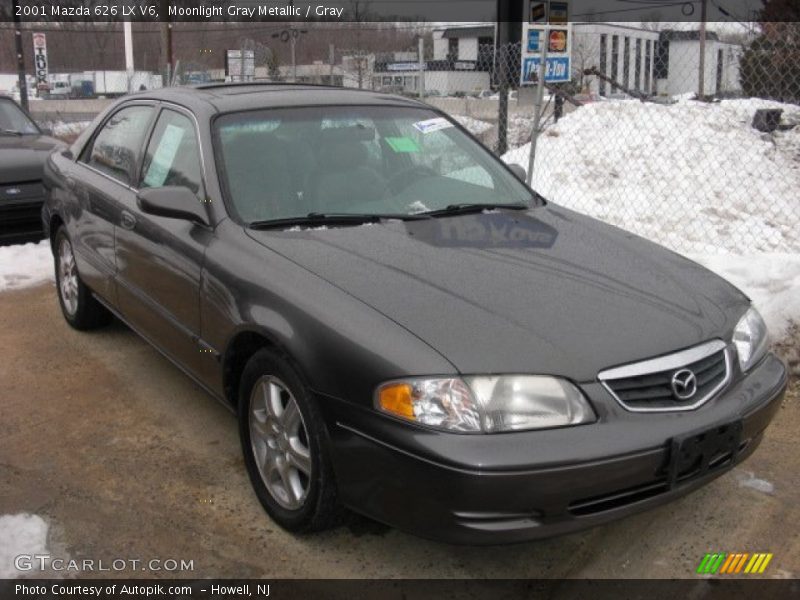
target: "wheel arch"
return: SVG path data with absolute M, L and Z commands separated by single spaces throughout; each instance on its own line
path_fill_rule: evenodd
M 56 236 L 60 228 L 65 225 L 64 221 L 58 213 L 53 213 L 50 217 L 48 223 L 49 230 L 48 231 L 48 236 L 52 252 L 55 253 L 55 244 Z
M 300 363 L 289 349 L 273 334 L 261 328 L 252 326 L 242 328 L 233 334 L 225 348 L 222 357 L 223 390 L 225 399 L 234 410 L 238 410 L 238 401 L 242 374 L 247 363 L 259 350 L 266 348 L 277 352 L 290 363 L 297 373 L 304 385 L 308 386 L 308 379 Z

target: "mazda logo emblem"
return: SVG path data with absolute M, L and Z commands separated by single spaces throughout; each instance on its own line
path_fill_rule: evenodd
M 696 376 L 690 369 L 681 369 L 674 373 L 671 380 L 671 386 L 674 397 L 679 400 L 687 400 L 693 397 L 697 390 L 697 381 Z
M 21 193 L 21 189 L 17 187 L 11 187 L 13 188 L 8 188 L 5 190 L 5 194 L 8 195 L 17 195 Z

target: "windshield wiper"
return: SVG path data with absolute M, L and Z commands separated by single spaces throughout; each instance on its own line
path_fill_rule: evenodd
M 295 226 L 329 226 L 374 223 L 390 219 L 405 220 L 416 220 L 430 218 L 426 215 L 412 214 L 389 214 L 361 213 L 321 213 L 313 212 L 303 216 L 291 217 L 252 222 L 247 227 L 254 229 L 277 229 Z
M 460 203 L 458 204 L 452 204 L 443 209 L 429 211 L 419 214 L 423 216 L 433 217 L 472 214 L 481 212 L 485 210 L 496 210 L 500 209 L 515 210 L 526 210 L 532 207 L 524 203 Z
M 24 135 L 23 132 L 15 130 L 9 129 L 0 129 L 0 135 L 7 135 L 20 136 Z

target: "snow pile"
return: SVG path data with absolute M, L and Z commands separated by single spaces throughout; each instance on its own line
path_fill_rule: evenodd
M 40 516 L 23 513 L 18 514 L 0 516 L 0 566 L 0 579 L 7 579 L 19 577 L 24 573 L 15 568 L 15 558 L 20 555 L 35 555 L 48 554 L 47 543 L 48 525 Z
M 49 242 L 43 241 L 35 244 L 31 243 L 22 245 L 0 246 L 0 291 L 17 289 L 34 285 L 54 279 L 54 264 Z
M 777 341 L 782 339 L 789 333 L 792 322 L 800 324 L 800 254 L 758 254 L 745 256 L 712 254 L 702 255 L 688 255 L 694 260 L 720 275 L 747 294 L 764 317 L 773 339 Z
M 539 140 L 532 186 L 552 201 L 607 221 L 682 252 L 800 252 L 800 132 L 796 129 L 767 136 L 750 127 L 755 109 L 777 107 L 784 109 L 784 122 L 800 121 L 800 106 L 750 99 L 728 100 L 715 104 L 685 101 L 667 106 L 631 100 L 600 102 L 581 107 L 547 129 Z M 502 156 L 505 161 L 528 167 L 529 143 Z M 511 141 L 525 139 L 530 130 L 530 119 L 514 119 L 511 123 Z
M 49 125 L 54 137 L 65 139 L 71 139 L 76 137 L 91 124 L 91 121 L 81 121 L 68 123 L 63 121 L 57 121 L 49 124 Z
M 479 136 L 493 128 L 492 124 L 475 118 L 463 115 L 452 115 L 453 119 L 457 121 L 460 125 L 469 131 L 472 135 Z

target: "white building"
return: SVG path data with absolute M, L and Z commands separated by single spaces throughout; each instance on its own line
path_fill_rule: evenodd
M 655 57 L 659 40 L 659 33 L 639 28 L 621 25 L 602 23 L 574 23 L 573 28 L 572 55 L 573 79 L 581 84 L 582 92 L 608 96 L 622 91 L 600 78 L 582 75 L 584 70 L 594 67 L 629 89 L 649 94 L 654 92 L 654 79 Z
M 425 62 L 422 68 L 425 92 L 443 95 L 468 94 L 490 89 L 493 64 L 495 25 L 438 28 L 433 31 L 433 59 Z M 399 53 L 386 59 L 377 61 L 373 75 L 374 88 L 388 91 L 414 93 L 419 91 L 420 66 L 415 52 L 404 57 Z
M 658 94 L 673 96 L 699 91 L 700 59 L 700 31 L 663 31 L 661 37 L 656 72 Z M 721 41 L 715 32 L 711 31 L 706 34 L 703 95 L 725 95 L 739 93 L 741 89 L 739 64 L 744 49 L 739 45 Z
M 700 37 L 699 31 L 654 31 L 622 25 L 605 23 L 575 23 L 573 27 L 573 40 L 572 55 L 574 79 L 580 83 L 586 92 L 607 96 L 624 92 L 619 88 L 597 77 L 581 76 L 584 69 L 595 67 L 612 79 L 628 89 L 648 94 L 674 96 L 697 92 L 699 87 Z M 718 95 L 733 94 L 740 91 L 739 74 L 739 61 L 742 51 L 739 45 L 722 42 L 714 31 L 706 33 L 704 95 Z

